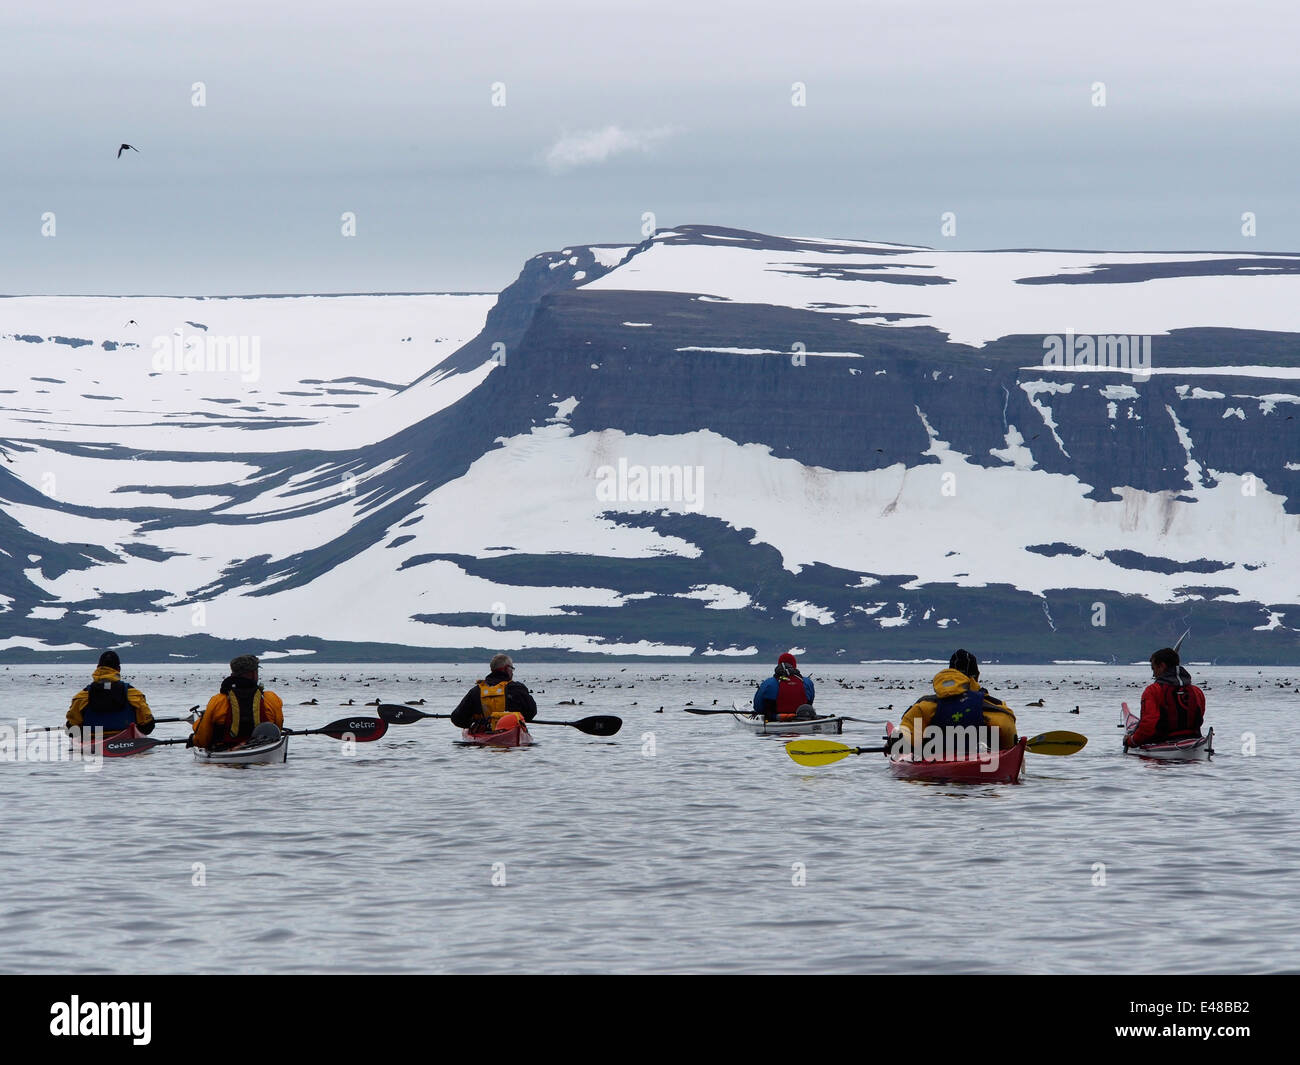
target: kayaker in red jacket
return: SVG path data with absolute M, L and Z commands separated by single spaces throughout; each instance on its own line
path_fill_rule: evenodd
M 1181 666 L 1177 652 L 1169 647 L 1154 652 L 1150 660 L 1154 680 L 1142 693 L 1139 725 L 1124 741 L 1126 747 L 1200 736 L 1206 705 L 1203 691 L 1191 683 L 1190 673 Z
M 522 717 L 523 721 L 533 721 L 537 711 L 535 700 L 525 685 L 513 680 L 514 670 L 512 661 L 507 654 L 498 654 L 491 659 L 489 675 L 470 689 L 452 713 L 451 720 L 455 726 L 473 731 L 491 731 L 512 727 L 519 723 L 516 717 Z

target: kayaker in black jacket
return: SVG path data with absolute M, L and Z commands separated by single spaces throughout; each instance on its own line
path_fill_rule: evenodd
M 528 722 L 536 717 L 537 707 L 534 699 L 525 685 L 513 680 L 514 668 L 510 656 L 498 653 L 491 661 L 489 675 L 468 691 L 451 715 L 451 722 L 458 727 L 475 731 L 495 729 L 502 716 L 508 713 L 518 713 Z

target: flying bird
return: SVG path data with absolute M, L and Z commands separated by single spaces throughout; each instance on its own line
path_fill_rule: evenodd
M 117 156 L 119 158 L 124 150 L 140 151 L 130 144 L 122 143 L 118 149 Z

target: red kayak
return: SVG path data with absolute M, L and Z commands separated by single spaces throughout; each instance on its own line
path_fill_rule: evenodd
M 106 757 L 116 757 L 140 752 L 134 748 L 120 753 L 114 750 L 114 742 L 135 740 L 143 735 L 138 729 L 136 724 L 132 723 L 124 729 L 102 737 L 96 741 L 88 741 L 84 742 L 74 739 L 74 747 L 85 754 L 97 754 Z
M 927 761 L 913 756 L 889 756 L 890 771 L 899 778 L 945 783 L 1020 783 L 1027 740 L 1022 737 L 1013 748 L 999 751 L 995 762 L 991 753 L 981 753 L 978 757 Z M 887 723 L 887 734 L 891 735 L 895 730 L 893 723 Z
M 532 745 L 534 741 L 530 733 L 523 724 L 512 728 L 490 731 L 473 732 L 469 730 L 462 730 L 463 742 L 473 745 L 496 747 L 520 747 Z

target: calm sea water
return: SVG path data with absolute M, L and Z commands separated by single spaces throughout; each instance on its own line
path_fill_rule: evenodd
M 1068 728 L 1091 738 L 1075 757 L 1028 756 L 1025 784 L 956 787 L 893 780 L 879 755 L 861 755 L 815 771 L 791 762 L 780 739 L 746 734 L 728 718 L 685 715 L 679 707 L 748 700 L 762 671 L 736 665 L 521 665 L 518 677 L 537 691 L 541 718 L 567 720 L 608 712 L 625 718 L 621 734 L 598 740 L 564 727 L 536 727 L 537 747 L 502 751 L 457 747 L 458 732 L 445 720 L 398 727 L 352 753 L 328 737 L 295 737 L 287 765 L 238 769 L 197 765 L 183 747 L 162 748 L 87 772 L 80 763 L 0 762 L 0 907 L 6 915 L 2 972 L 1028 972 L 1035 973 L 1299 971 L 1300 777 L 1300 670 L 1199 668 L 1219 753 L 1210 764 L 1158 766 L 1120 755 L 1119 702 L 1137 703 L 1142 667 L 988 667 L 983 682 L 1017 709 L 1021 734 Z M 351 712 L 339 702 L 426 700 L 425 711 L 448 712 L 478 674 L 471 666 L 266 665 L 262 681 L 283 695 L 290 727 L 315 727 Z M 821 709 L 884 722 L 920 695 L 936 666 L 881 665 L 811 667 Z M 19 665 L 0 668 L 5 723 L 56 724 L 89 671 Z M 178 716 L 213 693 L 224 669 L 127 665 L 125 678 L 144 689 L 157 716 Z M 877 724 L 847 726 L 844 741 L 869 746 L 882 734 Z M 154 737 L 183 734 L 188 725 L 159 725 Z

